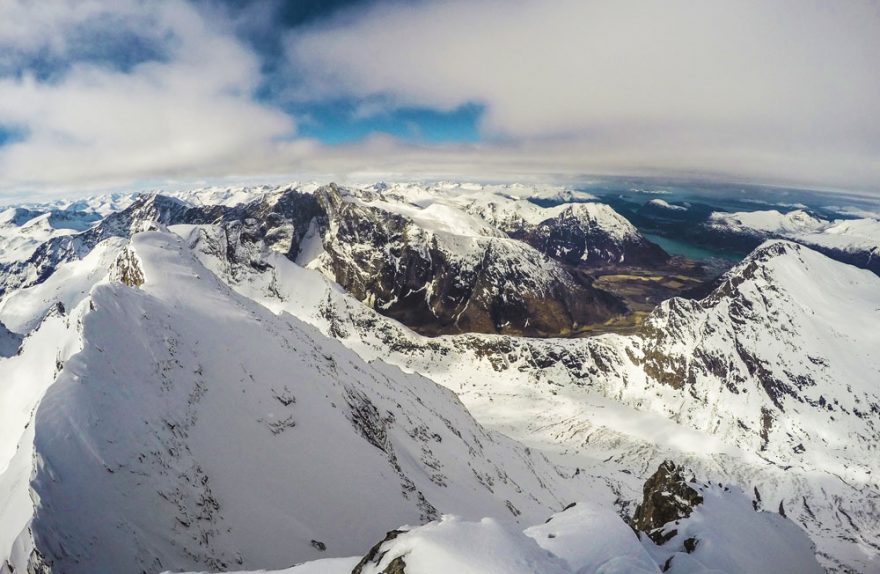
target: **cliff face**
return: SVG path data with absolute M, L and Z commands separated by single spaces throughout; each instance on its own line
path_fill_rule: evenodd
M 616 298 L 579 281 L 563 267 L 526 244 L 496 233 L 453 234 L 355 197 L 343 195 L 336 187 L 328 186 L 317 191 L 316 195 L 326 215 L 327 227 L 323 235 L 321 269 L 352 294 L 380 312 L 426 334 L 457 332 L 505 333 L 539 335 L 566 335 L 581 325 L 603 321 L 626 310 Z

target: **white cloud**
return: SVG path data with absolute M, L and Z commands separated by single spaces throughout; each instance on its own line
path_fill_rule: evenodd
M 537 0 L 439 0 L 431 2 L 383 4 L 309 32 L 290 35 L 287 49 L 295 72 L 302 79 L 297 96 L 308 99 L 344 95 L 366 98 L 384 96 L 401 104 L 449 109 L 471 101 L 486 105 L 483 133 L 507 144 L 492 146 L 468 168 L 477 169 L 484 160 L 545 164 L 547 170 L 697 174 L 819 186 L 880 188 L 880 74 L 876 73 L 880 44 L 880 4 L 871 0 L 820 1 L 816 0 L 558 0 L 550 3 Z
M 0 71 L 39 53 L 75 60 L 90 36 L 71 33 L 83 26 L 120 28 L 158 46 L 161 58 L 122 68 L 80 61 L 49 79 L 27 74 L 0 76 L 0 125 L 24 128 L 26 139 L 0 147 L 0 193 L 7 195 L 77 188 L 149 186 L 200 180 L 312 177 L 323 179 L 409 178 L 540 179 L 576 181 L 593 174 L 661 175 L 880 191 L 880 79 L 876 62 L 880 49 L 880 9 L 876 0 L 639 0 L 433 0 L 382 4 L 345 13 L 332 22 L 291 30 L 286 44 L 297 99 L 355 98 L 355 118 L 389 113 L 388 104 L 451 109 L 473 101 L 486 107 L 481 127 L 486 141 L 476 144 L 417 145 L 379 136 L 344 146 L 324 146 L 295 136 L 292 116 L 252 95 L 263 80 L 259 56 L 233 33 L 242 24 L 226 13 L 194 8 L 188 0 L 56 0 L 52 2 L 0 0 Z
M 13 44 L 21 50 L 40 50 L 40 39 L 51 44 L 45 47 L 62 55 L 67 48 L 63 35 L 91 15 L 109 16 L 136 25 L 150 25 L 147 33 L 160 40 L 167 53 L 161 60 L 142 62 L 126 72 L 77 62 L 58 79 L 41 81 L 28 74 L 0 79 L 0 123 L 24 129 L 27 138 L 0 150 L 0 175 L 6 186 L 44 188 L 101 182 L 129 183 L 135 180 L 189 174 L 223 175 L 252 161 L 266 150 L 275 155 L 275 139 L 293 133 L 292 118 L 275 108 L 255 102 L 251 94 L 260 81 L 259 59 L 218 22 L 184 2 L 174 0 L 152 3 L 123 0 L 112 3 L 43 2 L 27 3 L 28 10 L 17 3 L 3 3 L 0 12 L 0 44 Z

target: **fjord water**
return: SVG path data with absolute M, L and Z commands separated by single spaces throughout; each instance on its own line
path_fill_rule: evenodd
M 728 261 L 737 262 L 742 259 L 742 255 L 720 250 L 714 250 L 695 245 L 686 241 L 665 237 L 659 235 L 646 232 L 640 229 L 643 236 L 650 241 L 658 245 L 671 255 L 684 257 L 689 259 L 701 261 L 712 259 L 723 259 Z

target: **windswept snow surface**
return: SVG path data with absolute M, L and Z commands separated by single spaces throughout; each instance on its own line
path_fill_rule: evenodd
M 278 316 L 233 292 L 195 259 L 181 241 L 168 233 L 150 232 L 134 235 L 129 255 L 116 261 L 138 269 L 113 270 L 112 277 L 145 277 L 142 287 L 100 280 L 72 315 L 52 314 L 26 342 L 22 356 L 0 361 L 0 369 L 13 369 L 7 378 L 27 391 L 4 386 L 3 408 L 14 412 L 2 420 L 19 434 L 3 433 L 4 497 L 0 522 L 4 525 L 0 551 L 18 572 L 43 563 L 68 573 L 158 571 L 164 567 L 226 569 L 238 566 L 284 566 L 324 554 L 343 556 L 359 553 L 394 525 L 421 523 L 447 511 L 473 518 L 492 516 L 501 521 L 532 523 L 583 490 L 611 495 L 601 482 L 551 464 L 543 456 L 478 426 L 452 393 L 423 378 L 377 362 L 371 364 L 287 314 Z
M 284 570 L 282 574 L 304 574 L 314 572 L 325 574 L 381 574 L 387 572 L 414 574 L 657 574 L 664 571 L 680 574 L 819 574 L 824 571 L 815 560 L 811 541 L 799 527 L 775 513 L 754 511 L 749 499 L 738 490 L 706 485 L 699 487 L 706 501 L 690 516 L 668 527 L 678 529 L 678 533 L 662 546 L 657 546 L 646 537 L 640 541 L 632 530 L 613 512 L 580 501 L 542 523 L 522 531 L 490 518 L 473 522 L 445 514 L 440 520 L 418 527 L 402 527 L 388 535 L 361 559 L 353 558 L 333 562 L 319 561 Z
M 622 490 L 621 504 L 631 504 L 636 485 L 624 471 L 644 476 L 664 458 L 678 459 L 713 481 L 730 482 L 761 498 L 757 506 L 778 511 L 780 506 L 812 535 L 824 565 L 836 571 L 877 569 L 880 550 L 880 489 L 878 485 L 878 392 L 880 333 L 875 327 L 880 311 L 880 278 L 791 242 L 769 243 L 731 271 L 722 286 L 703 301 L 673 300 L 663 304 L 649 319 L 643 335 L 628 337 L 610 335 L 576 340 L 545 340 L 473 335 L 424 338 L 362 306 L 326 280 L 279 257 L 269 256 L 270 272 L 243 274 L 231 282 L 236 289 L 277 311 L 288 311 L 334 335 L 366 358 L 380 357 L 409 371 L 419 372 L 456 391 L 479 421 L 570 464 L 579 464 L 610 477 Z M 213 255 L 201 253 L 211 267 Z

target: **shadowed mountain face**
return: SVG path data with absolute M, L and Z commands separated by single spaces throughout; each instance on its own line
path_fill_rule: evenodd
M 542 208 L 524 199 L 503 205 L 514 214 L 503 221 L 487 216 L 487 211 L 459 199 L 460 205 L 431 204 L 425 209 L 414 208 L 407 195 L 343 189 L 331 184 L 306 194 L 292 188 L 264 195 L 248 203 L 233 206 L 213 205 L 193 206 L 162 195 L 142 196 L 125 209 L 111 215 L 84 233 L 54 238 L 39 247 L 30 258 L 0 267 L 1 291 L 41 283 L 63 262 L 85 257 L 97 243 L 109 237 L 127 237 L 138 231 L 173 225 L 218 223 L 222 235 L 210 238 L 231 262 L 260 264 L 257 255 L 269 250 L 296 261 L 308 234 L 316 251 L 312 264 L 365 303 L 423 333 L 432 335 L 461 332 L 520 334 L 535 336 L 564 336 L 628 313 L 623 300 L 594 286 L 590 275 L 573 272 L 572 266 L 606 265 L 622 261 L 663 263 L 669 258 L 661 249 L 642 238 L 629 223 L 604 205 L 579 203 Z M 445 228 L 449 216 L 459 225 Z
M 585 324 L 600 322 L 625 311 L 625 307 L 614 297 L 578 280 L 563 267 L 528 245 L 501 235 L 451 235 L 418 225 L 408 217 L 344 198 L 334 186 L 318 190 L 317 195 L 327 217 L 327 230 L 324 234 L 324 270 L 348 291 L 386 315 L 429 335 L 458 331 L 517 333 L 543 336 L 566 334 Z
M 623 218 L 606 205 L 597 203 L 582 203 L 566 206 L 555 215 L 534 225 L 511 226 L 507 231 L 511 237 L 520 239 L 551 257 L 571 266 L 588 267 L 621 264 L 651 266 L 658 266 L 669 260 L 669 256 L 663 249 L 644 238 Z M 607 227 L 609 221 L 625 230 L 622 234 Z
M 0 321 L 0 358 L 13 356 L 18 350 L 22 340 L 22 336 L 12 332 Z

